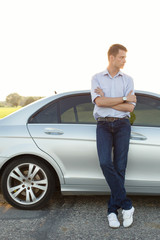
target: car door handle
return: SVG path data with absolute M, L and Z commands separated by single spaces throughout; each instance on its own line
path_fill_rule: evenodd
M 53 135 L 61 135 L 65 133 L 61 130 L 56 128 L 45 128 L 44 131 L 46 134 Z
M 131 132 L 131 136 L 130 139 L 135 140 L 146 140 L 147 138 L 147 137 L 141 134 L 135 132 Z

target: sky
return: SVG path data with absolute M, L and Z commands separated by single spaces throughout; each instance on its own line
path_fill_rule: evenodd
M 83 90 L 90 89 L 92 76 L 97 73 L 105 70 L 108 64 L 107 55 L 108 48 L 113 44 L 118 43 L 122 44 L 128 49 L 127 56 L 127 61 L 123 71 L 134 78 L 135 89 L 159 93 L 160 95 L 160 77 L 159 73 L 160 65 L 160 36 L 159 32 L 160 16 L 159 12 L 160 0 L 42 0 L 0 0 L 0 101 L 5 100 L 6 96 L 15 92 L 22 96 L 51 96 L 56 90 L 58 93 L 76 90 Z

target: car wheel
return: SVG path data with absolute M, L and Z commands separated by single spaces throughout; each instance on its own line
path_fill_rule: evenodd
M 16 159 L 8 165 L 4 171 L 2 176 L 1 183 L 2 192 L 4 196 L 8 203 L 17 208 L 22 209 L 38 209 L 42 207 L 47 203 L 55 189 L 55 179 L 53 175 L 47 166 L 47 165 L 38 159 L 31 157 L 23 156 L 23 157 Z

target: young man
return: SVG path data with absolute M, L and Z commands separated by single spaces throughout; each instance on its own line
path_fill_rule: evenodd
M 118 219 L 118 209 L 122 207 L 123 221 L 123 226 L 128 227 L 132 224 L 133 220 L 134 206 L 133 208 L 131 200 L 126 197 L 126 193 L 124 185 L 125 179 L 125 172 L 127 164 L 127 157 L 128 153 L 131 128 L 129 120 L 130 114 L 134 109 L 136 102 L 136 97 L 134 94 L 134 87 L 132 78 L 120 71 L 124 67 L 126 60 L 126 55 L 127 49 L 123 46 L 119 44 L 113 44 L 108 51 L 108 58 L 109 64 L 106 70 L 93 76 L 91 92 L 92 100 L 95 105 L 94 110 L 94 116 L 97 121 L 97 147 L 100 164 L 102 170 L 106 180 L 111 190 L 111 196 L 108 205 L 108 216 L 109 226 L 113 228 L 117 228 L 121 225 Z M 113 149 L 113 160 L 112 157 L 112 147 Z

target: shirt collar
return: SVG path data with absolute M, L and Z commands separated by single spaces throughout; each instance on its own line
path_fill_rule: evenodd
M 107 75 L 110 76 L 110 75 L 107 68 L 103 73 L 103 75 Z M 119 71 L 114 77 L 116 77 L 120 75 L 121 76 L 123 76 L 123 72 Z

